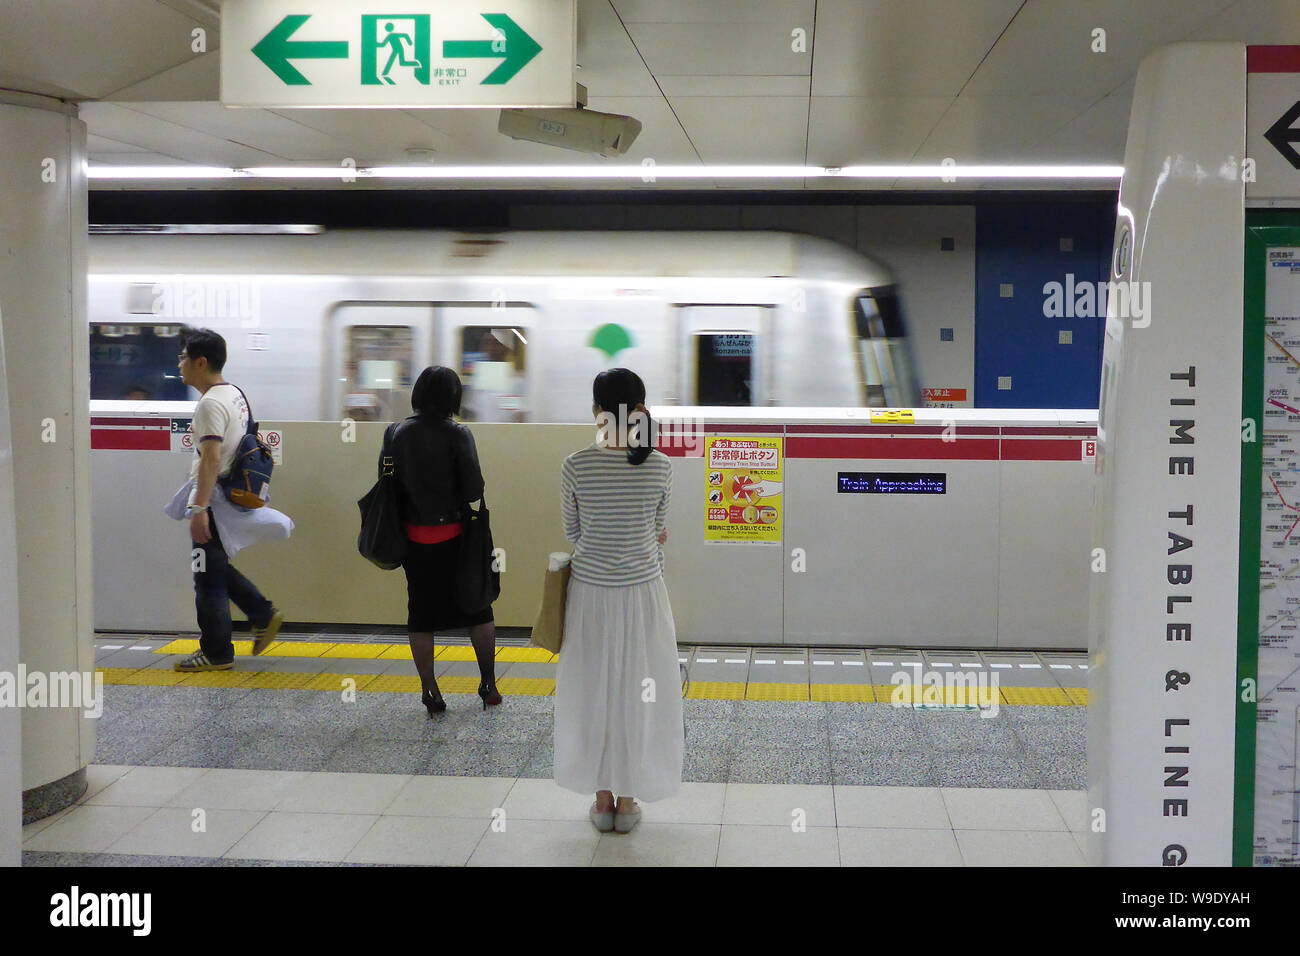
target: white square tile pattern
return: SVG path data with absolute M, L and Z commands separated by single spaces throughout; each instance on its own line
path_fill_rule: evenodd
M 1067 831 L 1066 822 L 1047 791 L 1022 789 L 942 788 L 941 792 L 954 830 L 1016 830 Z
M 593 796 L 569 792 L 546 779 L 92 765 L 87 771 L 88 791 L 79 804 L 23 829 L 25 850 L 33 851 L 441 866 L 1086 866 L 1089 833 L 1086 791 L 1061 790 L 685 783 L 675 797 L 643 805 L 643 821 L 631 835 L 597 833 L 586 817 Z

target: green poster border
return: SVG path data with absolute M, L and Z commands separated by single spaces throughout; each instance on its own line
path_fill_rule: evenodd
M 1233 832 L 1233 866 L 1253 866 L 1257 717 L 1255 700 L 1243 701 L 1242 688 L 1248 679 L 1257 690 L 1258 670 L 1260 525 L 1262 501 L 1263 395 L 1266 259 L 1269 247 L 1300 246 L 1300 210 L 1247 210 L 1245 224 L 1243 317 L 1242 418 L 1255 422 L 1255 442 L 1241 442 L 1240 533 Z

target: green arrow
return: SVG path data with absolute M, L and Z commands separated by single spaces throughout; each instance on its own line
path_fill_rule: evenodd
M 541 51 L 541 46 L 506 14 L 480 14 L 503 35 L 505 50 L 493 50 L 493 44 L 499 41 L 443 41 L 443 56 L 451 58 L 502 58 L 502 62 L 482 81 L 481 85 L 503 85 L 511 79 Z
M 311 15 L 288 15 L 252 48 L 251 52 L 258 58 L 287 85 L 311 85 L 309 80 L 298 70 L 287 61 L 291 59 L 324 58 L 337 58 L 346 59 L 348 55 L 348 43 L 344 41 L 290 41 L 289 37 L 309 19 Z

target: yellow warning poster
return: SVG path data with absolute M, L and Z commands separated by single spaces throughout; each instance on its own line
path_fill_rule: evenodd
M 706 440 L 706 518 L 704 538 L 706 542 L 734 542 L 781 543 L 782 537 L 783 437 L 766 437 L 708 436 Z

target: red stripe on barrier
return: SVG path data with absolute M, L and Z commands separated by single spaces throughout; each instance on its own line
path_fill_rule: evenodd
M 152 430 L 131 430 L 91 429 L 91 449 L 142 450 L 154 450 L 169 451 L 171 447 L 170 431 Z
M 170 432 L 171 428 L 170 419 L 114 418 L 104 418 L 96 417 L 91 419 L 91 427 L 112 426 L 129 426 L 144 429 L 160 429 Z
M 1300 46 L 1288 45 L 1247 46 L 1247 73 L 1300 73 Z
M 1009 439 L 1002 442 L 1002 461 L 1083 461 L 1081 439 L 1067 440 L 1021 440 Z
M 968 439 L 946 442 L 941 439 L 921 438 L 847 438 L 790 437 L 786 441 L 786 458 L 891 460 L 896 459 L 929 460 L 998 460 L 998 440 L 991 438 Z
M 818 435 L 823 434 L 844 435 L 901 434 L 910 435 L 941 435 L 949 427 L 944 425 L 919 425 L 899 423 L 900 424 L 880 424 L 810 425 L 794 424 L 787 426 L 787 435 Z M 949 433 L 965 437 L 978 436 L 996 437 L 1001 433 L 997 426 L 964 426 L 954 423 Z
M 1095 437 L 1097 433 L 1097 428 L 1092 426 L 1041 427 L 1034 426 L 1003 426 L 1002 433 L 1006 436 L 1032 435 L 1039 436 L 1072 436 L 1080 438 Z

